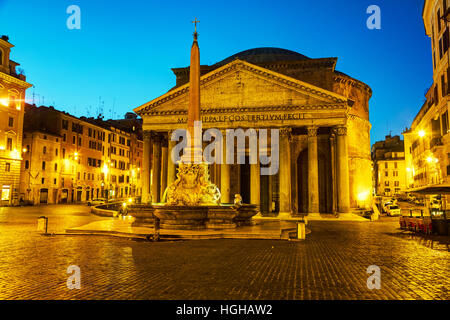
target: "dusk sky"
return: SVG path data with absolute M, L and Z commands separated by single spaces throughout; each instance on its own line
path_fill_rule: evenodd
M 67 111 L 77 116 L 96 116 L 101 103 L 106 118 L 121 117 L 127 112 L 163 94 L 175 84 L 175 77 L 170 68 L 188 66 L 193 29 L 192 20 L 196 17 L 201 21 L 198 26 L 201 64 L 212 64 L 240 51 L 257 47 L 278 47 L 296 51 L 312 58 L 339 57 L 336 69 L 368 84 L 374 92 L 370 101 L 371 143 L 383 139 L 386 134 L 400 134 L 412 121 L 424 101 L 424 93 L 432 83 L 431 41 L 425 34 L 422 18 L 423 0 L 355 0 L 289 1 L 283 0 L 233 1 L 164 1 L 36 0 L 0 0 L 0 34 L 8 35 L 14 47 L 11 58 L 21 64 L 29 82 L 36 86 L 27 90 L 27 100 L 32 103 L 34 91 L 36 104 L 54 105 L 57 109 Z M 70 30 L 66 27 L 67 7 L 74 4 L 81 8 L 81 30 Z M 366 27 L 367 9 L 371 4 L 381 7 L 381 30 L 370 30 Z

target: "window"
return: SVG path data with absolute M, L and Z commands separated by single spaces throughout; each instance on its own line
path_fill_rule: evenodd
M 76 137 L 74 136 L 73 136 L 72 142 L 74 145 L 76 141 Z
M 55 156 L 58 156 L 58 149 L 56 147 L 55 152 Z
M 82 142 L 82 140 L 80 136 L 78 139 L 78 145 L 81 146 Z
M 9 117 L 8 124 L 9 127 L 13 127 L 14 125 L 14 118 L 13 117 Z
M 385 186 L 389 186 L 389 181 L 385 181 Z
M 437 10 L 437 15 L 436 19 L 438 27 L 438 34 L 441 30 L 441 24 L 440 17 L 441 17 L 440 13 L 440 9 Z
M 58 164 L 56 163 L 55 162 L 54 168 L 55 172 L 56 172 L 58 168 Z
M 399 181 L 395 181 L 394 184 L 394 186 L 398 187 L 399 185 Z
M 45 179 L 43 177 L 41 180 L 41 184 L 44 184 L 45 183 Z
M 42 170 L 45 170 L 46 164 L 46 162 L 44 161 L 42 161 Z
M 12 138 L 7 138 L 7 150 L 12 151 Z
M 5 167 L 5 171 L 8 172 L 10 172 L 11 171 L 11 167 L 10 163 L 6 163 Z
M 63 136 L 63 140 L 65 143 L 66 139 L 66 133 L 64 133 Z
M 443 135 L 447 134 L 448 130 L 448 111 L 445 111 L 442 115 L 441 119 L 442 123 L 442 127 Z
M 446 90 L 445 75 L 443 75 L 445 74 L 441 75 L 441 90 L 442 96 L 443 98 L 446 94 Z
M 386 161 L 385 165 L 385 169 L 388 169 L 388 163 Z
M 66 130 L 68 130 L 68 126 L 69 126 L 68 120 L 64 120 L 63 118 L 62 123 L 62 128 Z
M 46 154 L 46 151 L 47 149 L 45 145 L 43 148 L 43 154 Z
M 54 185 L 58 184 L 57 183 L 57 179 L 55 177 L 54 179 Z
M 397 162 L 394 162 L 394 167 L 396 170 L 398 166 Z
M 29 167 L 29 162 L 27 159 L 25 162 L 25 169 L 28 169 Z
M 10 198 L 10 187 L 11 189 L 10 185 L 3 185 L 2 187 L 1 200 L 4 201 L 8 201 Z
M 385 176 L 388 177 L 388 171 L 385 171 Z
M 65 160 L 65 148 L 63 148 L 62 151 L 62 156 Z

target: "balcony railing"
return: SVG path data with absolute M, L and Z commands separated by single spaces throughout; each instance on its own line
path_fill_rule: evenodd
M 431 139 L 430 144 L 430 148 L 436 147 L 437 146 L 441 146 L 443 145 L 442 138 L 443 137 L 435 137 Z

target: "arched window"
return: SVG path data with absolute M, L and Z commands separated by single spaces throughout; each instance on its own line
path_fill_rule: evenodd
M 0 49 L 0 65 L 3 65 L 3 51 L 4 50 Z

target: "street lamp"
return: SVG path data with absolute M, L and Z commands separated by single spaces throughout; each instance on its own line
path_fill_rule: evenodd
M 427 133 L 423 130 L 419 130 L 418 133 L 419 137 L 423 138 L 426 134 Z
M 9 106 L 9 99 L 7 98 L 0 98 L 0 104 L 4 106 Z

